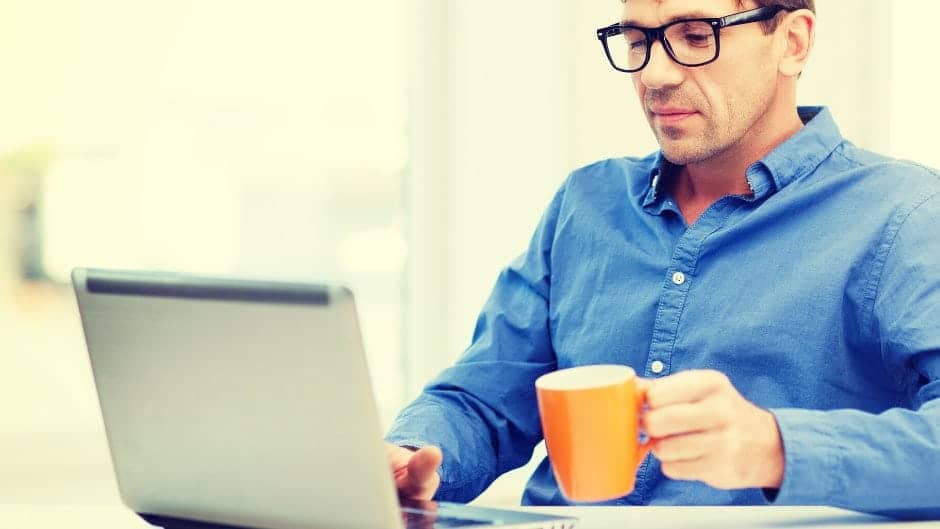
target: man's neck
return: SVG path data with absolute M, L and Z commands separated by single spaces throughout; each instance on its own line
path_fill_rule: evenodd
M 746 169 L 762 158 L 798 131 L 803 125 L 794 105 L 786 114 L 778 116 L 766 115 L 753 126 L 742 140 L 718 155 L 707 160 L 686 165 L 680 169 L 670 187 L 671 192 L 688 224 L 692 225 L 709 206 L 726 195 L 749 195 L 753 192 L 746 178 Z

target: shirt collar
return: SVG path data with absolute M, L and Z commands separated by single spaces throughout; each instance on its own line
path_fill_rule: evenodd
M 666 159 L 660 150 L 656 156 L 656 163 L 650 174 L 650 186 L 644 199 L 643 206 L 648 207 L 658 202 L 662 203 L 660 199 L 665 193 L 666 180 L 668 180 L 680 166 L 674 164 Z M 658 210 L 662 210 L 661 204 Z
M 762 199 L 779 190 L 796 180 L 811 173 L 844 140 L 828 108 L 818 106 L 814 107 L 798 107 L 798 113 L 805 126 L 778 146 L 761 160 L 751 165 L 746 172 L 746 177 L 756 199 Z M 647 208 L 659 202 L 658 210 L 663 210 L 662 199 L 665 194 L 665 182 L 680 166 L 669 162 L 660 151 L 656 157 L 656 163 L 650 174 L 650 186 L 644 198 L 643 207 Z
M 748 169 L 748 173 L 762 169 L 769 173 L 770 183 L 773 187 L 772 191 L 779 191 L 796 180 L 808 175 L 842 143 L 843 138 L 828 108 L 824 107 L 798 107 L 798 113 L 805 126 Z

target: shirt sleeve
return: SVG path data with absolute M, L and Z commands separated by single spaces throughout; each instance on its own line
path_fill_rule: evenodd
M 940 222 L 940 208 L 936 194 L 926 196 L 908 212 L 887 226 L 880 251 L 873 258 L 868 313 L 862 321 L 875 350 L 880 349 L 885 369 L 894 382 L 909 393 L 910 407 L 888 409 L 879 415 L 850 410 L 823 411 L 795 409 L 771 409 L 777 419 L 785 450 L 785 473 L 781 487 L 772 501 L 777 504 L 822 504 L 904 518 L 940 518 L 940 491 L 937 487 L 937 477 L 940 470 L 940 241 L 936 229 Z
M 542 438 L 534 387 L 536 378 L 556 368 L 556 359 L 549 332 L 549 305 L 552 244 L 557 220 L 563 199 L 564 186 L 556 195 L 538 225 L 527 251 L 502 271 L 477 321 L 471 344 L 456 364 L 445 370 L 425 387 L 421 395 L 401 412 L 386 437 L 389 443 L 418 447 L 431 444 L 442 448 L 441 484 L 434 499 L 467 502 L 479 495 L 500 474 L 524 464 L 530 459 L 534 447 Z

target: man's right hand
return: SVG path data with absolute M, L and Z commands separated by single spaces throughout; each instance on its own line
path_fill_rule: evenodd
M 387 457 L 395 480 L 399 496 L 404 499 L 430 500 L 440 485 L 440 477 L 438 471 L 442 461 L 442 454 L 440 448 L 433 446 L 426 446 L 416 451 L 391 444 L 386 442 Z

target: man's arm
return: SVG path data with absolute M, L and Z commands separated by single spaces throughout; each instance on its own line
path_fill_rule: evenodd
M 643 418 L 643 428 L 653 439 L 653 452 L 661 461 L 664 474 L 673 479 L 701 481 L 720 489 L 763 487 L 769 502 L 781 505 L 827 505 L 906 518 L 940 518 L 940 491 L 936 482 L 940 466 L 940 397 L 935 396 L 915 410 L 895 408 L 878 415 L 852 410 L 760 409 L 742 397 L 723 374 L 713 371 L 686 371 L 647 383 L 649 408 Z M 940 355 L 931 355 L 932 381 L 922 386 L 919 396 L 940 392 Z
M 478 319 L 471 345 L 457 363 L 444 371 L 428 385 L 417 399 L 402 411 L 386 438 L 388 442 L 402 446 L 421 447 L 433 444 L 441 449 L 443 460 L 439 470 L 440 487 L 434 497 L 439 500 L 468 501 L 477 496 L 499 475 L 528 461 L 534 446 L 542 439 L 533 382 L 541 375 L 556 368 L 556 360 L 549 329 L 550 260 L 555 226 L 563 198 L 563 188 L 556 195 L 542 219 L 526 252 L 501 273 Z
M 654 452 L 663 462 L 663 473 L 672 478 L 702 481 L 720 488 L 764 487 L 769 502 L 777 504 L 822 504 L 907 518 L 940 518 L 940 488 L 936 485 L 940 466 L 940 237 L 936 237 L 936 226 L 940 225 L 940 208 L 928 198 L 886 228 L 885 240 L 873 259 L 868 304 L 860 304 L 867 313 L 861 316 L 863 340 L 881 352 L 888 384 L 898 384 L 909 392 L 911 406 L 892 408 L 877 415 L 856 410 L 761 409 L 742 397 L 723 374 L 712 371 L 690 371 L 648 382 L 649 409 L 642 425 L 654 439 Z
M 862 296 L 859 333 L 875 352 L 880 351 L 889 384 L 893 383 L 906 390 L 910 398 L 910 406 L 889 409 L 877 415 L 852 410 L 818 411 L 785 409 L 773 410 L 781 431 L 787 463 L 783 483 L 776 498 L 776 504 L 827 503 L 844 508 L 899 516 L 940 518 L 940 490 L 937 486 L 937 477 L 940 473 L 940 238 L 936 229 L 940 222 L 940 196 L 926 194 L 907 211 L 903 211 L 886 227 L 882 243 L 871 259 L 870 281 Z

